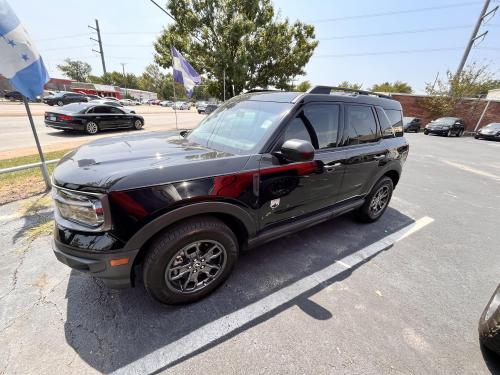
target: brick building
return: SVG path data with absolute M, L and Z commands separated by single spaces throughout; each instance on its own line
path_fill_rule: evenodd
M 458 111 L 452 115 L 463 118 L 466 124 L 466 130 L 470 132 L 474 130 L 486 106 L 489 105 L 482 120 L 478 128 L 492 122 L 500 122 L 500 98 L 496 98 L 483 99 L 471 98 L 463 99 Z M 430 114 L 428 110 L 423 107 L 422 102 L 424 95 L 402 94 L 391 94 L 392 97 L 400 102 L 403 108 L 404 117 L 405 116 L 422 118 L 423 124 L 426 124 L 435 118 L 435 117 Z

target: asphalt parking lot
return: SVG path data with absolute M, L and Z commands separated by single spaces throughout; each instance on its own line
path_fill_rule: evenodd
M 426 136 L 419 134 L 407 134 L 410 145 L 410 155 L 390 206 L 381 220 L 373 224 L 358 224 L 348 215 L 275 241 L 242 255 L 234 272 L 225 285 L 208 298 L 194 304 L 178 307 L 161 306 L 147 296 L 142 286 L 118 291 L 106 289 L 99 281 L 70 270 L 55 259 L 50 248 L 50 210 L 48 197 L 43 196 L 0 206 L 0 373 L 13 374 L 42 373 L 138 373 L 275 374 L 428 374 L 486 374 L 500 371 L 499 364 L 479 347 L 476 328 L 479 316 L 500 279 L 500 253 L 498 249 L 498 214 L 500 207 L 500 143 L 461 138 Z

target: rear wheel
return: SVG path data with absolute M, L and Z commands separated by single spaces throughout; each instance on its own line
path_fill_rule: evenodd
M 139 119 L 138 119 L 134 121 L 134 129 L 138 130 L 142 129 L 143 125 L 143 122 Z
M 365 203 L 357 210 L 357 218 L 363 222 L 373 222 L 377 220 L 382 216 L 390 202 L 393 190 L 393 183 L 391 178 L 387 177 L 382 177 L 375 185 L 365 199 Z
M 219 287 L 230 274 L 238 256 L 238 242 L 233 232 L 220 220 L 209 216 L 202 216 L 183 221 L 164 231 L 152 244 L 144 260 L 143 269 L 144 285 L 150 295 L 161 303 L 170 304 L 190 303 L 205 297 Z
M 490 350 L 500 355 L 500 285 L 499 285 L 484 310 L 481 316 L 478 327 L 479 333 L 479 338 L 481 343 Z
M 99 128 L 96 122 L 90 121 L 91 122 L 87 122 L 86 126 L 85 124 L 85 128 L 86 132 L 90 135 L 93 135 L 97 133 L 99 130 Z

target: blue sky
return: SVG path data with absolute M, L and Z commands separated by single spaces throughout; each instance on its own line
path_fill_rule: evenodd
M 426 82 L 433 81 L 439 71 L 442 77 L 448 69 L 455 70 L 482 6 L 483 1 L 463 0 L 421 0 L 417 2 L 406 0 L 362 0 L 350 1 L 316 0 L 273 0 L 281 16 L 294 21 L 298 19 L 313 24 L 320 43 L 306 68 L 306 75 L 297 80 L 308 79 L 314 84 L 336 84 L 344 80 L 361 83 L 367 88 L 377 82 L 400 80 L 409 82 L 416 92 L 423 92 Z M 126 63 L 125 68 L 128 72 L 141 73 L 146 65 L 152 62 L 154 52 L 152 44 L 162 27 L 172 21 L 148 0 L 89 0 L 81 1 L 53 0 L 42 2 L 38 0 L 9 0 L 11 5 L 35 41 L 53 77 L 62 77 L 56 66 L 66 57 L 85 60 L 91 64 L 94 74 L 102 74 L 99 55 L 92 52 L 91 30 L 87 25 L 93 25 L 95 18 L 99 19 L 104 45 L 107 69 L 121 71 L 121 62 Z M 476 61 L 489 64 L 496 75 L 500 78 L 500 13 L 488 22 L 482 30 L 490 30 L 486 39 L 471 52 L 468 62 Z M 431 29 L 425 32 L 400 33 L 414 30 Z M 491 8 L 499 4 L 499 0 L 492 0 Z

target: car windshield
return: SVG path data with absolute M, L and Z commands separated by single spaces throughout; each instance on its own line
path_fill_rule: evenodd
M 489 129 L 500 130 L 500 123 L 490 123 L 492 124 L 488 124 L 485 128 Z
M 403 117 L 403 122 L 405 125 L 409 123 L 415 119 L 414 117 Z
M 218 150 L 240 154 L 248 154 L 257 151 L 256 148 L 266 139 L 266 135 L 273 131 L 278 122 L 291 107 L 292 103 L 263 102 L 259 101 L 237 100 L 233 100 L 220 107 L 209 116 L 202 121 L 197 128 L 192 131 L 188 137 L 190 140 L 201 145 Z
M 434 124 L 447 125 L 453 125 L 457 119 L 455 118 L 439 118 L 433 121 Z

